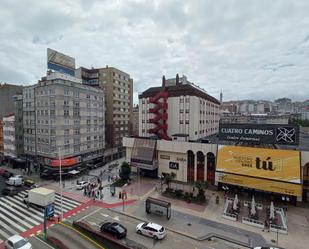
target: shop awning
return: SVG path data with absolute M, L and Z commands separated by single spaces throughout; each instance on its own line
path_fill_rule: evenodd
M 145 139 L 135 138 L 134 144 L 131 157 L 131 161 L 132 163 L 136 163 L 148 165 L 153 165 L 154 156 L 156 147 L 156 140 L 149 139 Z

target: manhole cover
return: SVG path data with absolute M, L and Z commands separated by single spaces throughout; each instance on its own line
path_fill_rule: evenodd
M 187 223 L 188 226 L 191 226 L 191 223 Z

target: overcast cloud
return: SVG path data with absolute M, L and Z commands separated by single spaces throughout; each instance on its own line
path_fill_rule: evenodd
M 46 73 L 46 48 L 50 47 L 76 58 L 76 66 L 95 67 L 114 66 L 130 74 L 134 81 L 135 103 L 137 98 L 137 93 L 161 83 L 161 76 L 172 77 L 177 73 L 186 75 L 189 80 L 201 86 L 210 94 L 218 98 L 222 88 L 224 100 L 255 99 L 267 99 L 272 100 L 279 97 L 289 97 L 295 100 L 309 99 L 309 1 L 262 0 L 214 1 L 185 1 L 173 0 L 152 1 L 68 0 L 52 1 L 0 0 L 0 81 L 17 84 L 33 84 Z

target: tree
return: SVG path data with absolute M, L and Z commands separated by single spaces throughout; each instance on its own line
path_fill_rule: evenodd
M 129 180 L 130 178 L 131 171 L 131 167 L 127 162 L 123 162 L 121 166 L 120 174 L 119 175 L 122 180 Z
M 198 190 L 198 194 L 197 196 L 198 200 L 203 201 L 205 201 L 206 197 L 205 199 L 205 190 L 208 186 L 208 182 L 204 181 L 205 182 L 201 181 L 197 181 L 196 183 L 195 181 L 195 186 Z
M 176 177 L 176 175 L 173 171 L 171 174 L 165 174 L 164 177 L 164 181 L 167 186 L 168 186 L 168 189 L 170 189 L 170 184 L 172 180 Z

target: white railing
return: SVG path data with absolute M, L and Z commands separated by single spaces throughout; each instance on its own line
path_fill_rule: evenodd
M 274 224 L 270 224 L 270 231 L 275 232 L 277 232 L 283 234 L 288 234 L 288 232 L 287 228 L 286 228 L 283 226 L 278 225 Z
M 237 221 L 237 215 L 228 213 L 224 213 L 222 216 L 223 218 L 228 219 L 233 221 Z
M 242 223 L 256 227 L 263 229 L 264 227 L 264 223 L 258 220 L 248 218 L 244 217 L 242 219 Z
M 285 213 L 283 209 L 284 208 L 275 208 L 276 213 L 281 216 L 280 217 L 280 218 L 282 222 L 282 226 L 277 225 L 273 224 L 275 226 L 282 227 L 285 232 L 286 230 L 286 234 L 288 229 L 287 230 L 287 226 Z
M 230 200 L 228 199 L 226 199 L 224 207 L 224 213 L 226 213 L 229 205 Z

